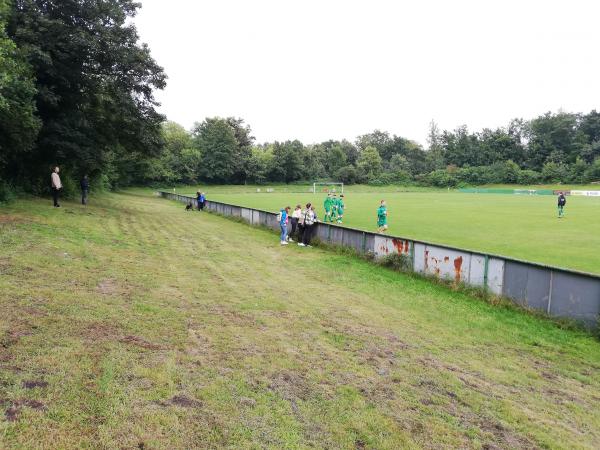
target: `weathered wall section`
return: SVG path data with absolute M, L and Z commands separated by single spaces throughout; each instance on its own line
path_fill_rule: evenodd
M 352 248 L 361 253 L 372 253 L 377 257 L 398 253 L 410 258 L 412 269 L 416 272 L 484 288 L 495 294 L 509 298 L 522 306 L 543 311 L 554 316 L 571 318 L 582 321 L 589 327 L 595 327 L 600 313 L 600 276 L 520 261 L 505 257 L 487 254 L 435 244 L 348 228 L 330 224 L 318 223 L 314 234 L 323 242 Z M 238 217 L 255 226 L 265 226 L 275 230 L 279 229 L 275 213 L 211 201 L 207 201 L 207 209 L 226 216 Z M 185 203 L 196 201 L 192 197 L 166 192 L 158 192 L 161 197 Z

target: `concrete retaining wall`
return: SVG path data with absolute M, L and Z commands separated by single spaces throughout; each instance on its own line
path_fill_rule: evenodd
M 338 226 L 331 224 L 317 223 L 314 235 L 324 242 L 353 248 L 360 253 L 372 253 L 377 258 L 399 253 L 409 258 L 413 271 L 486 289 L 497 295 L 506 297 L 523 306 L 543 311 L 553 316 L 572 318 L 583 322 L 590 328 L 597 326 L 600 313 L 600 276 L 527 262 L 496 255 L 491 255 L 473 251 Z M 226 216 L 240 217 L 251 225 L 268 227 L 278 231 L 277 213 L 211 201 L 207 201 L 207 209 Z M 166 192 L 158 192 L 162 197 L 184 203 L 195 202 L 194 198 Z

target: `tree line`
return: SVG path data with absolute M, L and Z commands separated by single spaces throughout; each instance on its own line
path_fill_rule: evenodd
M 463 126 L 451 131 L 441 130 L 432 121 L 426 147 L 409 139 L 378 130 L 357 137 L 354 142 L 334 140 L 310 144 L 295 140 L 257 144 L 249 125 L 240 118 L 207 118 L 187 130 L 158 113 L 154 92 L 165 87 L 167 75 L 151 56 L 149 48 L 141 43 L 132 20 L 140 5 L 133 0 L 0 0 L 0 201 L 13 188 L 39 194 L 48 192 L 50 169 L 59 164 L 67 193 L 76 189 L 77 180 L 86 173 L 97 188 L 112 188 L 136 184 L 211 183 L 260 183 L 328 180 L 349 183 L 415 183 L 438 186 L 453 186 L 491 183 L 588 182 L 600 180 L 600 113 L 594 110 L 586 114 L 564 112 L 548 113 L 530 120 L 514 119 L 507 126 L 474 132 Z
M 208 118 L 188 131 L 174 122 L 163 123 L 162 131 L 165 144 L 159 156 L 140 163 L 146 166 L 135 171 L 143 177 L 132 182 L 179 183 L 207 182 L 228 184 L 285 182 L 323 180 L 373 184 L 414 183 L 444 187 L 498 183 L 534 184 L 539 183 L 584 183 L 600 180 L 600 113 L 594 110 L 587 114 L 547 113 L 531 120 L 514 119 L 506 127 L 470 132 L 465 125 L 451 131 L 441 131 L 433 121 L 430 125 L 427 148 L 406 138 L 378 130 L 357 137 L 354 142 L 333 140 L 307 145 L 297 140 L 256 144 L 249 126 L 240 118 Z

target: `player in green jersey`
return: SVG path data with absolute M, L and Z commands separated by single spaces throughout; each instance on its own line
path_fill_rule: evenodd
M 331 221 L 332 223 L 336 221 L 337 221 L 338 211 L 338 201 L 339 203 L 336 193 L 332 194 L 332 198 L 331 217 Z
M 381 202 L 380 206 L 377 211 L 377 220 L 378 232 L 380 233 L 384 233 L 386 232 L 388 228 L 387 219 L 388 214 L 385 200 L 381 200 Z
M 343 219 L 344 211 L 345 209 L 344 196 L 345 195 L 341 194 L 338 200 L 337 211 L 337 223 L 342 223 Z
M 333 221 L 332 217 L 331 216 L 331 212 L 333 204 L 333 200 L 331 195 L 329 192 L 328 194 L 324 201 L 324 207 L 325 213 L 324 222 Z

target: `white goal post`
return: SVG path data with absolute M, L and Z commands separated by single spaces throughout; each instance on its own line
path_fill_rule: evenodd
M 324 190 L 322 191 L 324 192 L 337 192 L 335 186 L 340 186 L 340 193 L 343 194 L 344 192 L 344 183 L 340 182 L 314 182 L 312 191 L 314 195 L 315 194 L 317 193 L 317 187 L 320 186 L 324 186 L 328 188 Z

